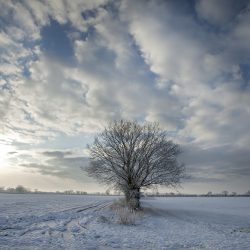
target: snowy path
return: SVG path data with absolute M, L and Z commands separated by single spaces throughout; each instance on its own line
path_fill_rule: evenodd
M 66 196 L 52 196 L 16 195 L 9 195 L 9 197 L 6 196 L 2 198 L 13 199 L 8 210 L 6 204 L 1 206 L 0 225 L 0 249 L 78 249 L 78 242 L 77 238 L 83 238 L 88 229 L 88 224 L 97 217 L 98 212 L 109 205 L 111 204 L 112 197 L 97 197 L 85 196 L 87 197 L 77 196 L 72 197 Z M 50 205 L 45 202 L 46 206 L 42 207 L 41 206 L 43 199 L 51 202 Z M 24 202 L 15 201 L 15 199 L 23 198 Z M 70 199 L 70 203 L 65 203 L 65 198 L 69 201 Z M 38 203 L 37 198 L 40 198 L 40 203 Z M 49 199 L 55 197 L 54 201 Z M 85 205 L 78 206 L 82 203 Z M 59 202 L 61 206 L 57 206 Z M 73 203 L 75 206 L 69 205 Z M 33 211 L 29 209 L 33 207 Z M 5 209 L 5 215 L 3 212 Z M 32 198 L 34 199 L 32 203 Z
M 183 249 L 196 250 L 200 249 L 207 250 L 223 249 L 232 250 L 250 250 L 250 198 L 149 198 L 143 199 L 144 214 L 143 218 L 138 218 L 135 225 L 129 226 L 119 225 L 114 212 L 107 208 L 115 197 L 95 196 L 33 195 L 0 195 L 0 249 L 19 249 L 23 250 L 36 249 L 89 249 L 107 250 L 112 249 L 160 249 L 179 250 Z

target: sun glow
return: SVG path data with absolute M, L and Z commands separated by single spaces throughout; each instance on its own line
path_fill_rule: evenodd
M 14 152 L 12 151 L 14 150 L 12 146 L 0 143 L 0 169 L 4 169 L 8 164 L 8 160 L 10 156 L 10 152 Z

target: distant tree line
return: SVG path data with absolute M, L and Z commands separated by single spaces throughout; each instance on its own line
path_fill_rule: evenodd
M 31 191 L 27 188 L 23 187 L 25 186 L 19 185 L 18 186 L 14 188 L 10 187 L 6 188 L 4 187 L 0 187 L 0 193 L 30 193 Z
M 88 193 L 85 191 L 78 191 L 72 190 L 58 191 L 52 192 L 41 191 L 37 189 L 32 190 L 21 185 L 19 185 L 14 188 L 12 187 L 5 188 L 7 187 L 0 187 L 0 193 L 17 194 L 57 194 L 76 195 L 89 195 L 87 194 L 94 195 L 112 195 L 112 194 L 109 189 L 104 192 L 105 193 L 100 192 Z M 119 195 L 119 193 L 115 192 L 114 191 L 114 195 Z
M 161 193 L 157 192 L 153 193 L 143 193 L 142 195 L 146 197 L 250 197 L 250 190 L 247 191 L 247 192 L 239 194 L 235 192 L 233 192 L 231 193 L 225 190 L 220 193 L 213 193 L 210 191 L 205 194 L 191 194 L 173 193 L 174 192 L 168 193 Z
M 60 191 L 50 192 L 40 191 L 37 189 L 31 190 L 21 185 L 19 185 L 14 188 L 10 187 L 6 188 L 4 187 L 0 187 L 0 193 L 19 194 L 28 194 L 26 193 L 35 194 L 56 194 L 77 195 L 108 195 L 121 195 L 121 192 L 117 191 L 111 192 L 110 188 L 109 190 L 108 188 L 105 192 L 100 192 L 88 193 L 85 191 L 80 191 L 70 190 Z M 220 193 L 213 193 L 210 191 L 205 194 L 186 194 L 170 192 L 171 193 L 160 193 L 157 191 L 151 192 L 153 193 L 146 192 L 142 192 L 141 195 L 143 197 L 250 197 L 250 190 L 244 193 L 240 194 L 233 192 L 231 193 L 225 190 Z
M 51 194 L 60 194 L 77 195 L 85 195 L 89 194 L 85 191 L 79 191 L 69 190 L 61 191 L 51 192 L 39 191 L 38 189 L 32 190 L 21 185 L 19 185 L 14 188 L 12 187 L 4 188 L 6 187 L 0 187 L 0 193 L 18 194 L 25 194 L 29 193 L 36 194 L 44 194 L 42 193 Z

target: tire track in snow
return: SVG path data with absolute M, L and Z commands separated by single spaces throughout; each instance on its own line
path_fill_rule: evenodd
M 83 233 L 84 229 L 87 230 L 84 225 L 81 225 L 78 218 L 82 216 L 80 214 L 93 209 L 93 213 L 109 205 L 112 202 L 103 201 L 105 202 L 97 202 L 89 204 L 83 206 L 79 206 L 70 208 L 56 212 L 49 213 L 41 216 L 35 217 L 34 215 L 33 221 L 29 221 L 30 217 L 26 217 L 16 223 L 15 222 L 15 226 L 9 226 L 5 228 L 0 229 L 0 237 L 7 237 L 12 238 L 17 236 L 22 237 L 29 237 L 29 235 L 34 233 L 38 234 L 43 235 L 51 241 L 53 237 L 61 235 L 61 238 L 65 238 L 66 232 L 70 232 L 70 228 L 74 226 L 80 228 L 79 233 Z M 70 236 L 70 237 L 66 236 L 66 238 L 73 238 Z M 67 233 L 72 236 L 72 233 Z
M 63 231 L 61 235 L 62 239 L 68 243 L 72 244 L 72 241 L 75 241 L 75 236 L 83 235 L 88 229 L 87 226 L 93 219 L 94 215 L 90 215 L 90 218 L 89 218 L 82 224 L 79 219 L 83 219 L 85 217 L 80 216 L 79 212 L 80 213 L 88 211 L 93 211 L 91 212 L 95 213 L 110 205 L 112 203 L 111 202 L 104 202 L 98 202 L 97 204 L 93 204 L 89 206 L 88 206 L 73 208 L 73 210 L 77 209 L 75 212 L 78 214 L 76 218 L 74 217 L 67 221 L 64 225 L 65 230 Z

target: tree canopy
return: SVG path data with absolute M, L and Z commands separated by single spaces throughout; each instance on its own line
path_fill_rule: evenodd
M 179 146 L 167 138 L 167 133 L 161 129 L 157 123 L 149 123 L 142 125 L 134 121 L 127 121 L 121 120 L 112 122 L 105 128 L 103 132 L 96 136 L 93 145 L 89 147 L 91 158 L 90 164 L 86 170 L 89 175 L 108 185 L 112 185 L 124 192 L 127 201 L 135 203 L 133 207 L 139 207 L 140 189 L 149 187 L 155 185 L 176 186 L 180 181 L 181 176 L 184 171 L 184 166 L 177 161 L 177 157 L 181 151 Z

